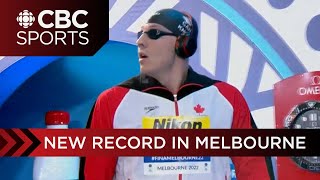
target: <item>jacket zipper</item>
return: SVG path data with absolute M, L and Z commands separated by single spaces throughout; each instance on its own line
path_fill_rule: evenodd
M 178 116 L 179 116 L 179 110 L 178 105 L 177 94 L 173 94 L 175 107 L 175 115 Z M 202 85 L 194 83 L 189 83 L 191 84 L 186 84 L 180 87 L 178 91 L 179 91 L 183 88 L 187 86 L 191 86 L 194 85 L 202 87 Z M 163 87 L 153 87 L 143 90 L 143 92 L 147 92 L 146 91 L 151 89 L 155 89 L 157 88 L 166 90 L 170 92 L 169 90 Z M 179 174 L 178 176 L 178 180 L 182 180 L 182 174 Z
M 172 95 L 174 96 L 175 112 L 175 115 L 178 116 L 179 116 L 179 111 L 177 98 L 177 94 Z
M 179 116 L 179 110 L 178 105 L 177 94 L 173 94 L 175 107 L 175 115 L 178 116 Z M 182 180 L 182 174 L 179 174 L 178 176 L 178 180 Z

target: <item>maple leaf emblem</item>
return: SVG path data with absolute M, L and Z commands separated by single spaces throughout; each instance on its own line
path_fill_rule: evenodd
M 196 113 L 199 113 L 199 115 L 204 112 L 205 108 L 201 107 L 201 105 L 197 104 L 194 108 L 194 111 L 195 109 Z

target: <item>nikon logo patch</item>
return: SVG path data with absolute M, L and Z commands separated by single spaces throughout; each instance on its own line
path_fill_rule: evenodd
M 143 128 L 146 129 L 206 129 L 210 128 L 210 120 L 208 116 L 187 117 L 185 116 L 162 116 L 160 117 L 143 117 L 142 124 Z

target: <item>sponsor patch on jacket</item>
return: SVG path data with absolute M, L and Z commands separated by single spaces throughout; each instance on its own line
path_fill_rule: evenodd
M 209 116 L 159 116 L 157 117 L 143 117 L 142 121 L 142 125 L 143 129 L 206 129 L 210 128 L 210 120 Z
M 188 174 L 211 173 L 211 158 L 206 156 L 150 156 L 148 157 L 144 157 L 144 175 L 156 175 L 179 174 Z M 142 128 L 145 129 L 206 129 L 210 128 L 210 120 L 209 116 L 159 116 L 155 117 L 142 117 Z

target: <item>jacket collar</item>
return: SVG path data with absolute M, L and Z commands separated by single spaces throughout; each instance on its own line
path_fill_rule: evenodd
M 140 81 L 142 88 L 142 90 L 145 89 L 153 87 L 165 88 L 159 81 L 154 78 L 153 77 L 141 74 L 140 75 Z M 189 66 L 187 74 L 187 77 L 183 84 L 179 87 L 182 87 L 189 84 L 197 84 L 202 85 L 199 82 L 200 79 L 199 78 L 200 75 L 193 70 L 192 67 Z

